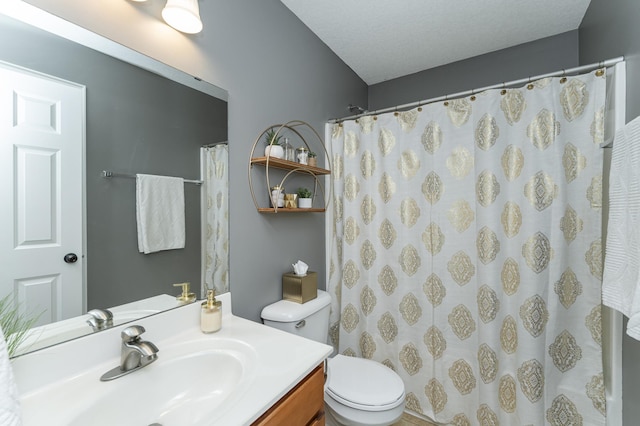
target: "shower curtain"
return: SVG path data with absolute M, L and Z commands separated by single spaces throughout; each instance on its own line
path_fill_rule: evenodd
M 332 297 L 331 340 L 340 353 L 377 360 L 400 374 L 405 384 L 407 409 L 443 423 L 457 425 L 605 425 L 605 400 L 602 367 L 600 295 L 602 268 L 601 221 L 602 195 L 602 144 L 604 131 L 605 73 L 601 70 L 578 76 L 542 79 L 516 89 L 490 90 L 465 98 L 425 105 L 420 108 L 326 125 L 334 164 L 333 222 L 328 287 Z
M 201 147 L 201 153 L 204 182 L 202 203 L 203 217 L 202 235 L 203 247 L 203 267 L 202 294 L 204 298 L 208 289 L 215 289 L 216 294 L 224 293 L 229 291 L 229 267 L 228 260 L 229 246 L 228 213 L 229 209 L 228 198 L 228 144 L 218 144 L 211 147 Z

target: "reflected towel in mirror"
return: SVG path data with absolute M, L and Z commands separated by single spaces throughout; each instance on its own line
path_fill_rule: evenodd
M 184 182 L 182 178 L 140 174 L 136 174 L 136 212 L 138 236 L 138 247 L 140 252 L 147 254 L 163 250 L 180 249 L 185 247 L 185 219 Z

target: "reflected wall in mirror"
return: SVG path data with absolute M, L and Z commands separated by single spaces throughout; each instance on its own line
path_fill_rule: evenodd
M 201 208 L 202 186 L 185 184 L 186 245 L 184 249 L 166 251 L 145 255 L 138 252 L 135 201 L 135 180 L 123 178 L 104 179 L 101 174 L 103 170 L 132 175 L 140 173 L 174 176 L 198 180 L 201 175 L 201 147 L 227 140 L 227 102 L 171 80 L 0 14 L 0 60 L 85 86 L 86 90 L 85 167 L 86 175 L 84 185 L 86 211 L 84 259 L 86 270 L 83 299 L 85 311 L 97 308 L 103 309 L 145 301 L 163 294 L 177 295 L 180 290 L 173 287 L 174 283 L 191 282 L 193 291 L 201 298 L 203 241 L 206 237 L 201 222 L 207 208 Z M 228 259 L 218 254 L 216 262 L 228 265 Z M 0 217 L 3 226 L 13 223 L 11 218 Z

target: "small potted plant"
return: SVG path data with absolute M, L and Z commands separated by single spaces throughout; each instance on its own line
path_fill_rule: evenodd
M 297 191 L 298 199 L 298 207 L 301 208 L 311 208 L 312 206 L 312 192 L 308 189 L 303 187 L 299 187 Z
M 265 141 L 266 145 L 265 150 L 265 157 L 271 156 L 275 158 L 284 158 L 284 150 L 280 143 L 281 135 L 277 134 L 277 131 L 272 128 L 265 132 Z
M 315 152 L 311 151 L 309 151 L 308 156 L 308 165 L 313 167 L 317 167 L 317 155 Z

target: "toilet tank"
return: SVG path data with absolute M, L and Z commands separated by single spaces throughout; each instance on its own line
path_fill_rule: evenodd
M 330 306 L 331 299 L 328 293 L 322 290 L 318 290 L 316 299 L 311 300 L 303 304 L 285 300 L 281 300 L 267 306 L 262 310 L 261 315 L 264 324 L 278 329 L 323 343 L 326 343 L 328 334 Z

